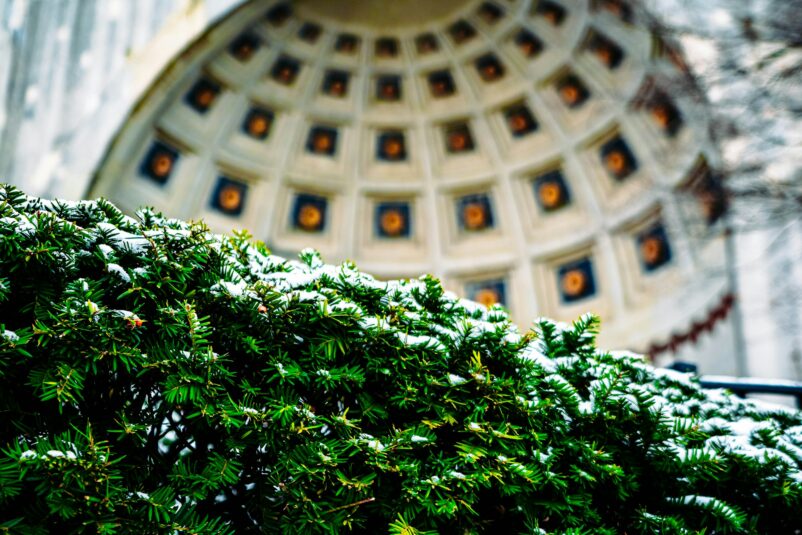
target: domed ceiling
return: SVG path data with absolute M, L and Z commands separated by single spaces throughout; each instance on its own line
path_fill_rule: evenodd
M 524 325 L 540 314 L 569 320 L 589 309 L 601 315 L 610 338 L 641 350 L 710 305 L 722 288 L 696 280 L 709 252 L 690 241 L 691 227 L 712 223 L 719 209 L 706 184 L 717 155 L 706 135 L 702 105 L 675 87 L 688 77 L 680 56 L 650 29 L 649 19 L 634 5 L 616 0 L 330 1 L 251 1 L 211 29 L 178 58 L 142 100 L 112 145 L 89 194 L 105 196 L 129 210 L 148 204 L 174 217 L 202 218 L 216 231 L 245 228 L 280 254 L 292 255 L 304 247 L 316 247 L 330 263 L 350 259 L 379 278 L 407 278 L 428 272 L 442 278 L 446 287 L 484 304 L 501 303 Z

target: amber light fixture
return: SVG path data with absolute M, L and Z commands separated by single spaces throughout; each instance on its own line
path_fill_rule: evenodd
M 541 204 L 548 209 L 553 209 L 561 204 L 562 200 L 562 191 L 558 184 L 551 182 L 545 182 L 539 186 L 538 193 Z
M 614 178 L 618 180 L 622 180 L 626 178 L 636 171 L 637 167 L 637 163 L 634 156 L 625 141 L 620 137 L 616 137 L 601 146 L 600 153 L 603 165 L 609 174 Z
M 397 39 L 388 37 L 380 38 L 376 41 L 375 50 L 376 56 L 380 58 L 392 58 L 398 56 L 399 50 L 399 44 Z
M 267 20 L 273 25 L 280 26 L 284 24 L 292 14 L 292 10 L 288 3 L 280 3 L 269 10 L 266 16 Z
M 140 172 L 151 179 L 160 184 L 166 183 L 173 171 L 179 154 L 176 149 L 160 141 L 155 141 L 143 160 L 140 167 Z
M 261 42 L 259 38 L 252 34 L 244 34 L 235 40 L 229 47 L 229 51 L 234 58 L 241 62 L 247 62 L 255 53 L 261 45 Z
M 590 93 L 578 77 L 572 74 L 569 74 L 560 79 L 556 86 L 557 91 L 561 99 L 566 106 L 573 109 L 582 106 L 589 97 Z
M 519 138 L 534 132 L 538 129 L 538 125 L 534 117 L 528 107 L 523 104 L 518 104 L 507 108 L 504 112 L 505 117 L 509 130 L 513 137 Z
M 563 273 L 561 280 L 561 287 L 564 294 L 570 298 L 575 298 L 584 292 L 587 285 L 587 277 L 584 271 L 580 269 L 573 269 Z
M 487 217 L 485 209 L 481 204 L 475 203 L 468 203 L 463 208 L 463 221 L 467 230 L 479 230 L 485 228 Z
M 384 202 L 377 204 L 376 210 L 377 225 L 377 233 L 379 237 L 386 238 L 409 237 L 409 223 L 410 207 L 408 202 Z
M 330 71 L 326 73 L 322 89 L 325 94 L 337 98 L 341 98 L 346 95 L 348 88 L 349 74 L 344 71 Z
M 322 29 L 319 25 L 312 23 L 306 23 L 301 26 L 298 35 L 300 38 L 308 43 L 312 44 L 316 42 L 322 33 Z
M 595 282 L 593 277 L 592 266 L 590 259 L 586 258 L 563 265 L 558 270 L 558 285 L 563 302 L 570 303 L 591 296 L 595 293 Z
M 469 128 L 466 123 L 457 123 L 455 124 L 447 125 L 445 129 L 446 149 L 448 153 L 457 154 L 470 151 L 474 149 L 474 142 Z
M 480 7 L 478 11 L 479 16 L 488 24 L 494 24 L 502 17 L 503 13 L 502 9 L 495 4 L 491 2 L 484 2 Z
M 381 133 L 378 138 L 378 158 L 385 161 L 394 162 L 401 161 L 406 159 L 406 153 L 405 142 L 403 133 L 395 131 Z
M 156 178 L 166 178 L 171 172 L 173 165 L 173 158 L 166 153 L 162 153 L 156 154 L 151 160 L 149 170 Z
M 494 289 L 490 288 L 484 288 L 477 291 L 474 295 L 474 300 L 483 305 L 487 307 L 490 307 L 500 302 L 500 297 Z
M 458 207 L 459 221 L 463 230 L 470 232 L 474 232 L 492 228 L 493 224 L 493 219 L 489 197 L 485 194 L 473 194 L 458 199 Z
M 219 211 L 228 215 L 238 215 L 242 212 L 247 189 L 247 185 L 241 182 L 225 177 L 219 177 L 211 202 L 212 207 Z
M 329 127 L 323 127 L 320 126 L 311 128 L 307 142 L 307 151 L 314 154 L 333 156 L 336 150 L 337 133 L 336 129 Z
M 296 80 L 300 67 L 300 63 L 296 60 L 285 56 L 278 59 L 271 70 L 271 75 L 274 80 L 284 85 L 292 85 Z
M 403 217 L 398 210 L 388 210 L 382 215 L 380 224 L 385 235 L 390 236 L 397 236 L 402 233 L 404 226 L 404 221 Z
M 273 112 L 264 109 L 256 108 L 252 108 L 248 113 L 243 124 L 243 131 L 249 136 L 256 139 L 262 140 L 267 138 L 269 134 L 274 118 Z
M 709 225 L 715 224 L 726 212 L 728 208 L 728 201 L 727 192 L 720 176 L 714 173 L 707 165 L 703 163 L 697 172 L 700 177 L 699 181 L 691 188 L 691 193 L 695 195 L 706 223 Z
M 516 45 L 523 55 L 529 58 L 533 58 L 541 53 L 544 48 L 542 41 L 530 31 L 526 29 L 522 29 L 516 34 L 515 41 Z
M 221 90 L 220 86 L 216 83 L 206 78 L 202 78 L 195 84 L 185 98 L 185 102 L 196 111 L 200 113 L 205 113 L 211 108 L 215 101 Z
M 505 305 L 506 283 L 502 280 L 489 280 L 470 283 L 466 285 L 466 294 L 473 300 L 489 308 L 497 304 Z
M 676 107 L 667 97 L 660 95 L 647 107 L 654 122 L 663 132 L 669 136 L 674 136 L 678 132 L 682 125 L 682 120 L 680 112 Z
M 380 76 L 377 80 L 376 93 L 376 98 L 381 101 L 390 102 L 399 101 L 401 98 L 401 80 L 400 76 L 394 75 L 388 75 L 384 76 Z
M 632 9 L 627 3 L 622 0 L 600 0 L 601 7 L 618 18 L 626 22 L 632 22 Z
M 569 193 L 563 176 L 561 170 L 555 170 L 543 174 L 535 178 L 534 182 L 534 186 L 538 203 L 545 212 L 550 212 L 555 211 L 567 205 L 570 200 Z
M 428 79 L 431 92 L 434 97 L 441 98 L 453 95 L 456 91 L 454 81 L 451 75 L 448 71 L 436 71 L 429 74 Z
M 352 34 L 340 34 L 337 39 L 335 45 L 335 50 L 340 53 L 345 54 L 351 54 L 355 53 L 358 47 L 359 42 L 359 38 Z
M 641 261 L 643 266 L 646 271 L 652 271 L 657 269 L 668 263 L 671 259 L 671 253 L 665 229 L 663 225 L 658 223 L 637 236 L 637 243 Z
M 618 45 L 611 40 L 599 34 L 594 34 L 589 43 L 588 48 L 599 61 L 607 68 L 613 70 L 619 67 L 624 57 L 624 52 Z
M 502 78 L 504 74 L 504 68 L 496 57 L 490 53 L 477 59 L 475 65 L 483 81 L 488 82 L 493 82 Z
M 449 27 L 448 31 L 453 41 L 457 44 L 462 44 L 475 37 L 476 31 L 466 20 L 459 20 Z
M 547 0 L 540 0 L 537 4 L 536 13 L 543 17 L 547 21 L 554 26 L 560 26 L 563 22 L 567 13 L 564 7 L 554 2 Z
M 308 194 L 297 194 L 293 212 L 293 226 L 298 229 L 307 232 L 320 232 L 324 230 L 327 205 L 327 198 L 318 195 Z
M 306 204 L 300 207 L 297 223 L 298 222 L 299 227 L 305 230 L 316 230 L 321 224 L 323 216 L 321 210 L 316 206 L 310 204 Z
M 428 33 L 417 36 L 415 40 L 416 47 L 418 54 L 427 54 L 435 52 L 439 49 L 438 43 L 436 37 L 432 33 Z

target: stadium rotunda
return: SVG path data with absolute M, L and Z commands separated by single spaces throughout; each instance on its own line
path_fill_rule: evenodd
M 399 0 L 391 3 L 366 0 L 247 1 L 188 2 L 182 18 L 160 22 L 185 37 L 156 34 L 147 54 L 162 56 L 148 68 L 132 67 L 134 92 L 118 123 L 107 123 L 97 163 L 80 184 L 50 188 L 76 196 L 105 196 L 129 212 L 148 204 L 171 216 L 205 220 L 214 231 L 248 230 L 278 254 L 292 256 L 305 247 L 317 248 L 328 262 L 350 261 L 379 278 L 406 278 L 432 272 L 452 291 L 487 305 L 501 303 L 523 327 L 540 315 L 569 321 L 589 309 L 603 317 L 601 345 L 651 353 L 660 363 L 678 357 L 698 363 L 705 373 L 742 373 L 747 369 L 737 314 L 737 282 L 731 274 L 719 149 L 711 138 L 709 103 L 697 86 L 679 45 L 638 2 L 614 0 Z M 116 27 L 139 24 L 119 16 Z

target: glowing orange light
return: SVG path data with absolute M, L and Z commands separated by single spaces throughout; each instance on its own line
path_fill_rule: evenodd
M 235 211 L 240 207 L 242 200 L 242 193 L 240 188 L 233 185 L 228 185 L 220 189 L 218 196 L 218 204 L 223 210 L 230 211 Z
M 171 156 L 165 153 L 158 153 L 152 158 L 151 165 L 151 169 L 154 175 L 161 178 L 168 176 L 172 169 L 173 164 L 173 160 Z
M 562 276 L 561 287 L 565 295 L 572 297 L 580 296 L 587 287 L 588 282 L 586 273 L 580 269 L 573 269 L 568 271 Z
M 627 160 L 624 154 L 617 150 L 609 152 L 605 157 L 605 166 L 611 173 L 617 176 L 624 174 L 628 170 Z
M 464 132 L 460 131 L 457 131 L 449 133 L 448 138 L 448 146 L 452 152 L 459 152 L 467 149 L 468 145 L 468 136 Z
M 261 115 L 255 115 L 249 120 L 248 125 L 248 131 L 252 136 L 257 137 L 261 137 L 268 131 L 270 124 L 268 120 L 265 116 Z
M 467 203 L 463 208 L 463 219 L 466 229 L 471 230 L 479 230 L 485 227 L 487 223 L 486 211 L 483 205 L 479 203 Z
M 403 146 L 399 139 L 394 138 L 390 138 L 384 141 L 383 148 L 386 156 L 392 158 L 396 158 L 400 156 L 402 152 Z
M 387 210 L 381 215 L 380 222 L 381 229 L 386 235 L 393 236 L 398 236 L 403 232 L 405 225 L 405 221 L 404 217 L 399 210 Z
M 645 263 L 650 265 L 658 263 L 662 259 L 663 253 L 663 243 L 660 238 L 652 236 L 647 238 L 642 241 L 640 248 L 642 258 Z
M 474 297 L 474 300 L 483 305 L 487 307 L 490 307 L 495 304 L 501 302 L 498 293 L 494 289 L 490 288 L 484 288 L 477 291 Z
M 300 207 L 297 219 L 297 222 L 300 227 L 305 230 L 317 230 L 321 224 L 323 215 L 321 211 L 317 206 L 310 204 L 305 204 Z
M 553 208 L 559 205 L 562 200 L 562 190 L 558 184 L 553 182 L 545 182 L 539 187 L 538 192 L 542 204 L 547 208 Z

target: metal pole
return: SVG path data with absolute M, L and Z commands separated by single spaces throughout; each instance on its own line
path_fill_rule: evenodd
M 733 303 L 731 311 L 732 317 L 733 334 L 735 350 L 735 366 L 736 376 L 745 377 L 749 375 L 748 368 L 746 345 L 743 324 L 743 317 L 740 302 L 741 299 L 738 290 L 738 279 L 737 256 L 735 241 L 736 237 L 728 221 L 724 231 L 725 249 L 725 269 L 729 290 L 734 297 Z

